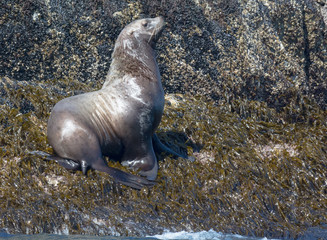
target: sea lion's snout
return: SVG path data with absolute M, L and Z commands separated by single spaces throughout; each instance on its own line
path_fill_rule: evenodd
M 165 23 L 164 18 L 160 16 L 155 18 L 154 19 L 156 23 L 156 30 L 157 28 L 159 32 L 162 31 L 163 27 L 164 29 Z
M 165 24 L 164 18 L 161 16 L 154 18 L 155 22 L 157 23 L 158 27 L 163 28 Z
M 156 41 L 157 41 L 160 36 L 161 33 L 165 26 L 165 22 L 163 17 L 160 16 L 152 19 L 153 31 L 151 35 L 151 36 L 150 40 L 155 42 Z

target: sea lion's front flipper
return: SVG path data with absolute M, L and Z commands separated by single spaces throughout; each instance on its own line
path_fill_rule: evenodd
M 115 181 L 122 184 L 139 190 L 143 188 L 144 187 L 151 187 L 155 185 L 157 183 L 154 181 L 150 181 L 144 178 L 125 172 L 115 168 L 109 167 L 105 165 L 104 165 L 100 167 L 93 166 L 92 168 L 96 170 L 108 173 L 109 175 L 113 177 L 114 181 Z

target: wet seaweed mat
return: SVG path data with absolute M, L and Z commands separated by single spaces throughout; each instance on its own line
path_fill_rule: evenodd
M 33 150 L 52 151 L 46 141 L 46 123 L 51 108 L 55 102 L 76 90 L 89 91 L 91 86 L 72 81 L 62 81 L 61 86 L 54 87 L 51 81 L 35 85 L 25 82 L 15 82 L 8 79 L 2 79 L 2 89 L 8 89 L 0 109 L 0 171 L 0 227 L 11 233 L 58 233 L 127 236 L 140 236 L 157 234 L 165 229 L 172 231 L 191 230 L 196 231 L 214 229 L 215 231 L 260 237 L 264 236 L 277 238 L 300 236 L 307 228 L 326 224 L 327 210 L 327 135 L 327 113 L 305 99 L 300 100 L 303 104 L 298 108 L 285 108 L 278 112 L 262 102 L 252 101 L 233 101 L 220 105 L 198 97 L 190 97 L 183 95 L 166 95 L 166 107 L 158 133 L 161 140 L 177 151 L 186 151 L 195 157 L 195 161 L 162 157 L 159 165 L 158 183 L 152 188 L 139 191 L 115 184 L 109 176 L 100 172 L 89 172 L 88 177 L 67 171 L 55 163 L 31 156 L 26 153 Z M 33 111 L 23 112 L 22 104 L 34 106 Z M 109 161 L 109 165 L 128 171 L 119 164 Z

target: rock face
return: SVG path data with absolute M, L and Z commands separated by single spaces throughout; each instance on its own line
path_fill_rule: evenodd
M 322 238 L 326 235 L 327 211 L 326 193 L 327 131 L 327 61 L 326 0 L 247 0 L 168 0 L 164 1 L 142 0 L 115 1 L 63 0 L 1 0 L 0 6 L 0 232 L 21 233 L 58 233 L 127 236 L 141 236 L 157 234 L 167 229 L 172 231 L 191 230 L 196 231 L 213 229 L 217 231 L 269 238 Z M 165 110 L 157 135 L 176 151 L 187 152 L 195 157 L 194 162 L 166 157 L 159 164 L 158 183 L 151 189 L 135 190 L 115 185 L 108 175 L 90 171 L 87 177 L 69 172 L 52 162 L 46 162 L 27 153 L 36 150 L 52 152 L 46 138 L 47 121 L 52 107 L 62 98 L 100 88 L 109 69 L 114 42 L 122 28 L 134 19 L 159 15 L 165 17 L 167 25 L 157 45 L 158 63 L 167 95 Z M 125 169 L 119 164 L 109 161 L 110 166 Z
M 248 1 L 226 0 L 212 1 L 196 0 L 159 2 L 146 0 L 129 2 L 94 1 L 10 1 L 3 0 L 1 4 L 0 20 L 1 26 L 0 75 L 19 81 L 39 81 L 51 79 L 73 79 L 83 82 L 102 83 L 110 64 L 110 58 L 115 39 L 124 25 L 143 14 L 148 16 L 161 15 L 165 17 L 168 25 L 158 47 L 159 62 L 166 91 L 204 95 L 215 100 L 224 102 L 233 99 L 245 99 L 265 101 L 271 106 L 278 108 L 284 107 L 289 104 L 299 105 L 303 97 L 313 100 L 326 110 L 327 98 L 327 36 L 326 25 L 323 17 L 325 1 L 302 0 L 290 1 L 274 1 L 252 0 Z

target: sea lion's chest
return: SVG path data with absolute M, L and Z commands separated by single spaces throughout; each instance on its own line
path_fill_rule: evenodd
M 143 132 L 154 132 L 160 122 L 164 107 L 164 94 L 161 83 L 157 84 L 154 82 L 147 84 L 142 84 L 138 79 L 131 77 L 126 77 L 119 82 L 110 84 L 93 94 L 92 99 L 92 104 L 89 103 L 86 107 L 88 110 L 92 120 L 93 127 L 101 138 L 102 145 L 110 145 L 112 142 L 122 138 L 119 133 L 125 133 L 127 128 L 138 129 L 142 129 Z
M 146 109 L 153 111 L 157 113 L 162 112 L 164 107 L 164 93 L 160 79 L 158 75 L 159 80 L 157 79 L 150 79 L 133 76 L 129 75 L 125 75 L 120 79 L 114 79 L 111 83 L 106 85 L 106 87 L 101 89 L 102 94 L 108 94 L 107 103 L 117 110 L 117 115 L 126 114 L 139 115 L 134 113 L 129 110 L 135 110 L 141 112 L 142 109 Z

